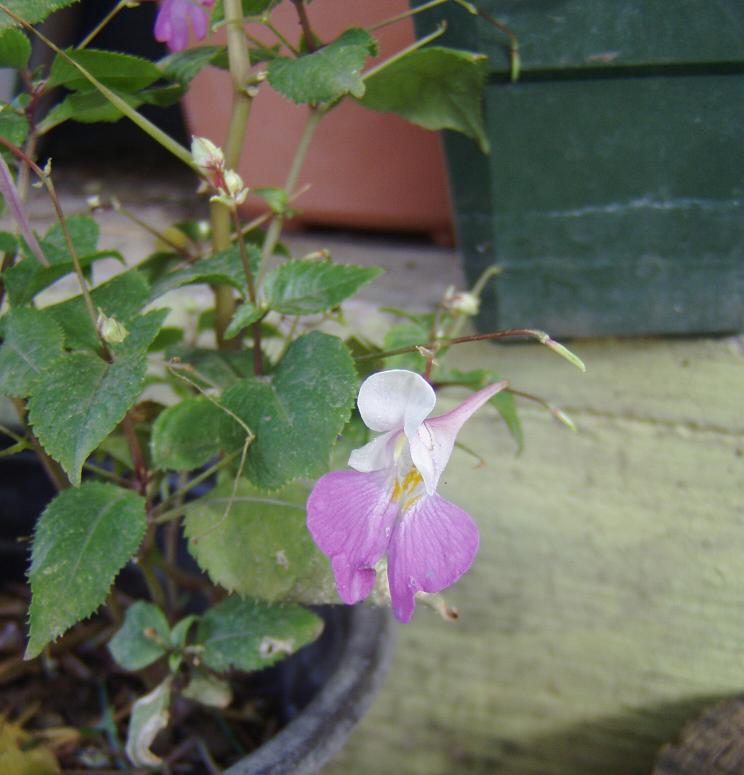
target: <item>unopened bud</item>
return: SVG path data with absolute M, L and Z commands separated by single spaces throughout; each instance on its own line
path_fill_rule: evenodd
M 195 164 L 201 169 L 206 172 L 222 169 L 225 162 L 222 150 L 207 138 L 192 136 L 191 153 Z
M 479 299 L 471 293 L 463 291 L 456 291 L 451 285 L 447 290 L 443 302 L 445 307 L 450 310 L 464 315 L 471 316 L 477 314 L 479 310 Z
M 127 338 L 128 332 L 125 326 L 113 317 L 107 317 L 100 308 L 97 323 L 97 328 L 100 335 L 104 342 L 108 344 L 120 344 Z
M 226 170 L 222 177 L 222 183 L 219 188 L 220 193 L 211 197 L 210 201 L 215 201 L 220 202 L 232 208 L 245 202 L 248 194 L 248 190 L 244 185 L 243 181 L 239 174 L 233 170 Z

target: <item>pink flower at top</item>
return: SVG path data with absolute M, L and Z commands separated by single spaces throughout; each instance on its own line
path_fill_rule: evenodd
M 187 47 L 189 36 L 189 19 L 194 31 L 195 37 L 199 40 L 203 39 L 207 34 L 209 18 L 209 9 L 214 4 L 214 0 L 163 0 L 156 19 L 154 31 L 156 40 L 166 43 L 171 51 L 180 51 Z
M 307 502 L 307 526 L 318 547 L 330 558 L 339 595 L 346 604 L 353 604 L 367 597 L 376 582 L 375 564 L 387 553 L 387 572 L 394 615 L 400 622 L 408 622 L 413 614 L 417 591 L 438 592 L 453 584 L 470 568 L 480 543 L 477 526 L 466 512 L 437 494 L 436 487 L 453 449 L 457 433 L 477 409 L 508 384 L 502 381 L 479 390 L 447 414 L 426 420 L 436 404 L 434 389 L 418 374 L 404 370 L 390 370 L 371 375 L 361 386 L 357 406 L 367 427 L 382 434 L 351 454 L 349 464 L 353 471 L 334 471 L 319 478 Z

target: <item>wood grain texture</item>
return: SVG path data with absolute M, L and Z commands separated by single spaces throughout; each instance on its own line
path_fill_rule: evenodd
M 512 377 L 517 387 L 537 391 L 569 408 L 581 431 L 577 435 L 564 430 L 539 411 L 525 406 L 526 451 L 514 459 L 506 432 L 493 415 L 467 425 L 461 440 L 487 458 L 487 467 L 474 468 L 472 458 L 457 452 L 448 468 L 443 492 L 475 515 L 482 532 L 481 551 L 473 569 L 448 596 L 460 609 L 461 622 L 451 626 L 420 605 L 412 624 L 399 627 L 396 662 L 381 696 L 343 754 L 324 771 L 331 775 L 394 772 L 404 775 L 490 774 L 525 775 L 630 775 L 651 772 L 656 750 L 712 701 L 739 693 L 744 683 L 740 657 L 744 634 L 744 355 L 737 340 L 575 342 L 590 371 L 583 376 L 538 346 L 468 346 L 455 356 L 461 367 L 488 366 Z

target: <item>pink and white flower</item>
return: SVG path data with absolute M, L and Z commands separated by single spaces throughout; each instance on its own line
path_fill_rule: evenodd
M 407 370 L 390 370 L 371 375 L 361 386 L 357 406 L 367 427 L 382 434 L 351 454 L 349 464 L 353 471 L 335 471 L 320 477 L 307 502 L 307 526 L 318 547 L 330 558 L 339 595 L 346 604 L 354 604 L 367 597 L 375 584 L 377 562 L 387 553 L 387 572 L 394 616 L 401 622 L 408 622 L 414 612 L 416 592 L 438 592 L 453 584 L 470 568 L 479 547 L 478 527 L 466 512 L 437 494 L 437 485 L 452 452 L 458 431 L 474 412 L 508 384 L 503 381 L 481 389 L 445 415 L 427 419 L 437 402 L 433 388 L 419 375 Z
M 171 51 L 179 51 L 185 49 L 189 40 L 189 20 L 197 40 L 202 40 L 207 34 L 209 18 L 209 10 L 213 5 L 215 0 L 162 0 L 156 20 L 154 30 L 156 40 L 166 43 Z

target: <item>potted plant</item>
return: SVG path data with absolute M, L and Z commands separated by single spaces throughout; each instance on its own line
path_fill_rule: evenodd
M 24 90 L 0 110 L 0 191 L 15 226 L 0 235 L 3 263 L 0 389 L 18 411 L 19 429 L 2 428 L 9 441 L 3 457 L 35 453 L 56 491 L 32 528 L 26 661 L 11 658 L 12 675 L 48 687 L 39 704 L 55 719 L 54 730 L 29 731 L 22 706 L 5 727 L 4 751 L 34 772 L 58 772 L 57 756 L 69 767 L 191 768 L 237 772 L 315 772 L 339 746 L 378 685 L 389 655 L 390 605 L 395 620 L 409 622 L 418 599 L 448 613 L 438 594 L 468 570 L 478 549 L 478 530 L 471 516 L 436 493 L 459 428 L 484 404 L 493 403 L 518 436 L 513 390 L 487 370 L 461 373 L 441 363 L 448 347 L 476 338 L 533 337 L 581 367 L 581 361 L 543 332 L 523 328 L 475 336 L 460 334 L 489 273 L 469 292 L 450 290 L 432 314 L 399 313 L 383 342 L 375 342 L 340 315 L 340 305 L 380 272 L 332 261 L 326 250 L 291 258 L 280 241 L 283 223 L 301 203 L 301 163 L 317 125 L 345 99 L 374 110 L 391 110 L 429 128 L 448 126 L 480 138 L 481 56 L 429 46 L 439 31 L 366 71 L 377 44 L 370 30 L 354 26 L 332 40 L 319 40 L 304 0 L 291 0 L 303 35 L 290 41 L 271 24 L 275 0 L 164 0 L 154 33 L 177 51 L 157 63 L 94 48 L 96 33 L 131 2 L 123 0 L 75 48 L 60 50 L 33 26 L 69 0 L 1 2 L 0 62 L 18 68 Z M 128 214 L 115 199 L 92 198 L 88 214 L 66 214 L 55 187 L 51 164 L 34 158 L 39 138 L 63 121 L 111 121 L 126 116 L 193 170 L 209 203 L 209 222 L 196 219 L 157 233 L 159 249 L 134 267 L 121 255 L 122 271 L 108 281 L 97 282 L 98 230 L 94 216 L 102 207 Z M 307 123 L 283 186 L 252 189 L 266 204 L 264 213 L 247 222 L 240 211 L 249 191 L 236 170 L 255 93 L 270 88 L 307 106 Z M 183 96 L 197 72 L 205 66 L 228 67 L 233 86 L 230 131 L 222 144 L 197 136 L 187 150 L 137 111 L 142 104 L 166 104 Z M 170 290 L 201 284 L 212 288 L 213 308 L 200 316 L 189 339 L 167 319 L 161 298 Z M 42 236 L 30 227 L 25 196 L 30 180 L 45 188 L 58 219 Z M 209 24 L 227 29 L 227 45 L 185 49 L 189 22 L 201 37 Z M 437 390 L 453 385 L 471 392 L 454 410 L 432 417 Z M 75 278 L 77 292 L 58 303 L 39 302 L 39 293 L 65 274 Z M 49 72 L 27 69 L 31 36 L 51 47 L 55 54 Z M 318 674 L 324 683 L 312 700 L 297 697 L 300 676 Z M 62 100 L 44 117 L 36 112 L 43 95 L 56 86 L 66 89 Z M 368 599 L 380 608 L 308 608 Z M 271 731 L 307 703 L 307 709 L 264 747 Z M 248 17 L 270 36 L 261 44 L 243 28 Z M 325 628 L 315 668 L 305 662 Z M 18 637 L 22 613 L 17 609 L 8 637 Z M 37 697 L 25 682 L 18 703 Z M 283 675 L 263 670 L 284 659 Z

